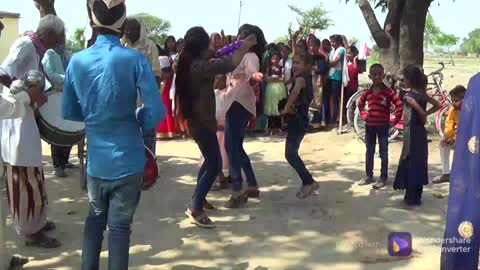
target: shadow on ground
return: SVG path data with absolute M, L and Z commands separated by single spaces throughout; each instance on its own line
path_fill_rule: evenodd
M 326 153 L 313 160 L 314 155 L 304 154 L 312 174 L 320 181 L 320 192 L 303 202 L 294 198 L 300 182 L 292 168 L 278 156 L 272 158 L 271 148 L 283 149 L 283 142 L 274 140 L 251 152 L 251 157 L 262 192 L 260 200 L 251 200 L 245 209 L 230 210 L 221 207 L 228 197 L 228 191 L 209 193 L 209 201 L 218 206 L 219 210 L 208 212 L 219 228 L 212 230 L 199 229 L 188 223 L 183 213 L 188 206 L 195 183 L 199 159 L 170 150 L 174 155 L 159 157 L 161 179 L 153 189 L 144 193 L 134 221 L 130 257 L 130 269 L 215 270 L 219 269 L 244 270 L 274 270 L 354 269 L 358 270 L 389 269 L 408 266 L 411 261 L 423 256 L 423 250 L 415 250 L 413 257 L 401 259 L 390 257 L 387 252 L 387 238 L 390 231 L 409 231 L 418 236 L 443 236 L 446 199 L 437 199 L 432 195 L 439 192 L 445 194 L 446 186 L 429 188 L 425 192 L 423 206 L 413 210 L 402 207 L 403 192 L 392 190 L 391 185 L 385 190 L 374 191 L 367 187 L 359 187 L 354 183 L 364 175 L 361 153 L 342 148 L 344 156 L 328 157 L 329 145 L 320 145 L 313 150 Z M 79 269 L 84 218 L 87 211 L 87 196 L 80 188 L 78 170 L 71 171 L 71 177 L 62 180 L 51 177 L 51 165 L 45 157 L 48 186 L 50 194 L 50 216 L 57 222 L 59 229 L 54 235 L 63 241 L 63 248 L 56 250 L 27 249 L 20 245 L 15 252 L 30 256 L 35 260 L 25 269 Z M 107 264 L 107 253 L 103 251 L 101 261 L 104 270 Z M 439 171 L 438 164 L 430 167 L 432 174 Z M 390 173 L 393 179 L 396 162 L 392 162 Z M 104 251 L 108 246 L 104 243 Z

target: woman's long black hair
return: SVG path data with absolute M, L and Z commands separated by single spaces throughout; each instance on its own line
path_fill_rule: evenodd
M 205 30 L 201 27 L 194 27 L 188 30 L 184 38 L 184 48 L 179 58 L 175 83 L 176 90 L 175 94 L 177 113 L 181 115 L 181 117 L 188 120 L 192 118 L 192 110 L 194 101 L 192 95 L 192 85 L 191 66 L 194 60 L 200 59 L 207 50 L 208 50 L 210 41 L 209 36 Z
M 262 30 L 257 26 L 248 24 L 245 24 L 240 27 L 238 32 L 238 36 L 245 38 L 252 34 L 256 36 L 257 40 L 257 44 L 249 50 L 252 52 L 256 54 L 260 61 L 262 60 L 264 52 L 266 51 L 267 42 L 266 42 L 264 34 Z
M 423 68 L 417 65 L 413 64 L 409 64 L 409 65 L 405 67 L 403 71 L 404 79 L 409 82 L 411 87 L 416 90 L 427 93 L 426 92 L 426 90 L 428 82 L 428 78 L 424 73 L 424 72 Z

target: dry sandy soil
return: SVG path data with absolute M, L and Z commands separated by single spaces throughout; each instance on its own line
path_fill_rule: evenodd
M 162 178 L 153 189 L 143 194 L 134 222 L 131 247 L 130 269 L 189 270 L 205 269 L 258 270 L 331 270 L 439 269 L 440 245 L 420 238 L 440 238 L 444 231 L 448 184 L 426 187 L 422 206 L 413 210 L 404 209 L 400 204 L 404 194 L 391 188 L 397 165 L 401 143 L 390 144 L 390 179 L 388 189 L 375 191 L 368 187 L 359 187 L 354 183 L 364 176 L 364 146 L 356 140 L 352 134 L 338 136 L 333 131 L 307 135 L 302 146 L 301 154 L 321 187 L 318 194 L 304 201 L 297 200 L 294 195 L 301 182 L 283 158 L 284 140 L 280 138 L 251 138 L 246 144 L 246 150 L 250 154 L 262 191 L 260 200 L 250 200 L 246 209 L 228 210 L 220 207 L 228 197 L 227 192 L 211 192 L 209 199 L 221 209 L 210 213 L 219 228 L 211 230 L 200 229 L 188 223 L 183 213 L 187 207 L 194 187 L 199 154 L 198 150 L 192 141 L 162 141 L 157 144 Z M 60 249 L 50 250 L 27 248 L 19 243 L 10 228 L 11 245 L 15 252 L 30 257 L 31 261 L 25 268 L 34 270 L 55 269 L 61 270 L 80 269 L 83 225 L 88 206 L 86 194 L 80 189 L 78 170 L 67 171 L 71 177 L 64 179 L 53 178 L 48 146 L 44 144 L 44 162 L 49 194 L 49 217 L 58 224 L 58 231 L 53 234 L 64 243 Z M 414 252 L 411 257 L 398 259 L 387 255 L 387 236 L 392 231 L 411 232 L 414 238 L 413 243 Z M 429 172 L 431 179 L 440 172 L 439 158 L 436 140 L 430 144 Z M 107 242 L 102 255 L 102 269 L 107 269 Z
M 401 203 L 403 193 L 392 189 L 391 184 L 395 175 L 401 146 L 398 142 L 390 145 L 390 179 L 388 189 L 373 192 L 370 187 L 359 187 L 354 183 L 364 177 L 364 146 L 356 140 L 352 134 L 338 136 L 331 132 L 309 134 L 303 142 L 301 154 L 321 187 L 319 193 L 305 201 L 296 200 L 295 193 L 301 182 L 283 158 L 284 140 L 280 138 L 262 138 L 250 139 L 246 144 L 246 148 L 251 157 L 262 191 L 261 200 L 251 200 L 246 208 L 238 210 L 228 210 L 220 207 L 228 197 L 228 192 L 212 192 L 208 199 L 221 208 L 217 211 L 209 213 L 219 228 L 212 230 L 199 229 L 186 222 L 183 212 L 187 208 L 195 183 L 199 152 L 193 141 L 164 141 L 157 144 L 162 178 L 153 189 L 143 194 L 134 222 L 130 258 L 130 269 L 139 270 L 327 270 L 383 270 L 387 269 L 422 270 L 439 269 L 440 246 L 437 242 L 443 237 L 448 191 L 448 184 L 426 187 L 421 207 L 413 210 L 403 209 Z M 15 253 L 30 256 L 31 262 L 24 268 L 39 270 L 49 269 L 68 270 L 80 269 L 80 260 L 84 219 L 88 205 L 86 194 L 80 189 L 79 170 L 69 171 L 70 177 L 63 179 L 52 177 L 52 168 L 48 144 L 44 146 L 44 166 L 47 178 L 49 197 L 49 217 L 58 224 L 58 231 L 53 234 L 63 242 L 62 249 L 48 250 L 27 248 L 20 244 L 11 228 L 9 243 Z M 444 88 L 449 89 L 458 84 L 467 84 L 469 78 L 478 71 L 478 58 L 457 58 L 455 66 L 446 66 Z M 388 256 L 387 239 L 389 232 L 412 232 L 414 253 L 411 257 L 401 259 Z M 431 179 L 440 173 L 438 143 L 435 139 L 430 145 L 429 172 Z M 426 73 L 435 70 L 439 61 L 447 62 L 449 58 L 427 58 L 425 65 Z M 107 269 L 107 242 L 102 255 L 102 269 Z M 368 79 L 364 73 L 361 78 L 362 83 Z M 73 156 L 71 161 L 78 162 Z M 377 159 L 376 168 L 380 165 Z

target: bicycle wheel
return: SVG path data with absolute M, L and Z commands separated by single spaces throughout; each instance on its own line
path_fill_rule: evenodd
M 365 142 L 366 125 L 364 120 L 361 118 L 359 110 L 356 110 L 354 118 L 354 129 L 358 139 L 363 142 Z M 400 131 L 393 127 L 389 129 L 389 142 L 393 141 L 400 135 Z
M 436 124 L 437 131 L 442 139 L 444 135 L 444 133 L 445 125 L 449 110 L 450 110 L 450 106 L 443 108 L 440 113 L 436 116 L 436 120 L 437 126 Z
M 357 104 L 358 100 L 363 92 L 364 91 L 357 91 L 350 99 L 347 104 L 347 120 L 348 124 L 352 124 L 354 121 L 355 114 L 357 109 Z
M 360 141 L 365 142 L 365 138 L 366 128 L 365 122 L 362 118 L 358 109 L 355 110 L 354 121 L 354 130 L 357 135 L 357 137 Z

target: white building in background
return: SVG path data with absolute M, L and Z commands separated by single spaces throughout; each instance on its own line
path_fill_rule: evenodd
M 0 21 L 4 24 L 4 29 L 2 32 L 0 39 L 0 64 L 8 54 L 10 47 L 13 43 L 18 37 L 19 33 L 19 24 L 20 14 L 0 11 Z

